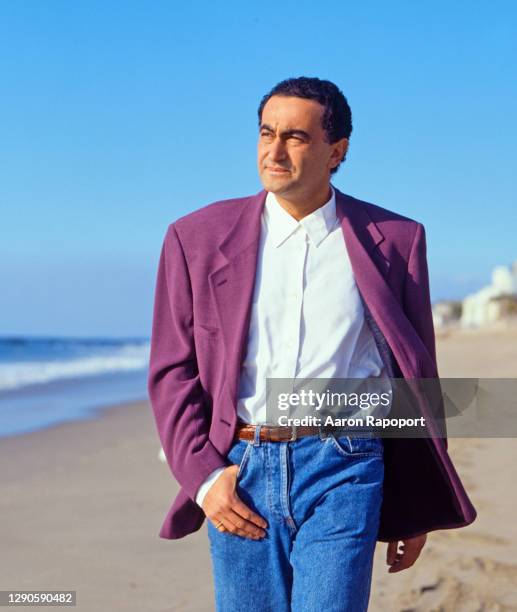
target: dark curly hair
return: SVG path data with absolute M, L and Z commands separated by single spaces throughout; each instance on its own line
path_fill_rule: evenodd
M 322 120 L 322 126 L 325 131 L 328 143 L 332 144 L 343 138 L 349 138 L 352 131 L 352 123 L 351 110 L 346 98 L 338 87 L 330 81 L 312 77 L 287 78 L 276 85 L 262 98 L 258 110 L 259 128 L 261 123 L 263 109 L 268 100 L 275 95 L 290 96 L 314 100 L 321 104 L 324 108 Z M 337 166 L 331 170 L 331 174 L 335 174 L 346 156 L 346 152 Z

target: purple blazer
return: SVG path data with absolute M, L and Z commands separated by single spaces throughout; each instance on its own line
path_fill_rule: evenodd
M 216 202 L 187 215 L 168 226 L 161 252 L 156 285 L 148 382 L 148 390 L 157 429 L 169 466 L 180 487 L 158 535 L 164 539 L 178 539 L 199 529 L 206 516 L 194 500 L 199 486 L 214 469 L 232 464 L 225 458 L 232 444 L 237 418 L 236 406 L 240 369 L 246 348 L 260 234 L 260 220 L 267 192 L 262 190 L 256 195 Z M 427 268 L 425 232 L 422 224 L 373 204 L 346 195 L 335 188 L 337 212 L 367 320 L 371 328 L 382 358 L 391 376 L 405 379 L 438 377 Z M 378 541 L 388 541 L 407 538 L 434 530 L 461 527 L 474 522 L 476 514 L 448 454 L 446 438 L 395 439 L 384 438 L 385 481 Z

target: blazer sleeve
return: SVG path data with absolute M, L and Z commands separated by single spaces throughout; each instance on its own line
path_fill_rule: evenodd
M 404 292 L 404 309 L 410 321 L 424 344 L 436 370 L 435 374 L 429 373 L 429 377 L 437 376 L 437 367 L 435 337 L 430 296 L 430 292 L 426 250 L 426 239 L 424 226 L 418 223 L 411 247 L 408 262 L 407 274 Z
M 431 379 L 436 378 L 436 384 L 427 383 L 427 390 L 433 406 L 433 413 L 437 419 L 438 430 L 446 448 L 448 447 L 445 414 L 437 363 L 435 335 L 432 313 L 427 258 L 426 238 L 424 226 L 418 222 L 410 250 L 404 294 L 404 308 L 407 316 L 423 343 L 431 359 L 432 368 L 424 372 L 424 377 Z
M 169 466 L 174 477 L 194 502 L 200 486 L 215 469 L 230 465 L 209 440 L 209 421 L 198 371 L 193 334 L 193 311 L 192 288 L 186 259 L 175 227 L 172 223 L 168 228 L 160 254 L 156 284 L 152 328 L 148 380 L 148 392 L 160 440 Z

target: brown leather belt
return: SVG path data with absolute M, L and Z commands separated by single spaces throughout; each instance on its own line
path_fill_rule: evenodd
M 259 440 L 264 441 L 279 442 L 294 441 L 300 437 L 311 435 L 319 434 L 320 428 L 316 426 L 271 426 L 261 425 Z M 249 440 L 254 440 L 255 435 L 256 425 L 238 423 L 236 429 L 234 439 Z M 321 429 L 328 431 L 333 428 L 326 427 Z

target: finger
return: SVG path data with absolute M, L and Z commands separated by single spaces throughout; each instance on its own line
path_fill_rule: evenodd
M 231 509 L 244 519 L 254 524 L 258 527 L 264 529 L 268 527 L 266 520 L 262 517 L 254 512 L 245 504 L 242 501 L 235 493 L 235 498 Z
M 412 563 L 407 563 L 402 561 L 398 561 L 388 569 L 388 573 L 396 573 L 404 570 L 407 569 L 413 565 Z
M 230 522 L 228 522 L 229 527 L 227 532 L 233 535 L 237 535 L 244 538 L 254 540 L 261 540 L 262 538 L 256 535 L 250 533 Z
M 393 565 L 396 559 L 397 553 L 398 543 L 400 542 L 396 541 L 393 541 L 388 543 L 386 562 L 389 565 Z
M 401 571 L 407 569 L 413 565 L 416 559 L 414 551 L 406 551 L 399 555 L 398 555 L 396 560 L 394 564 L 388 569 L 389 573 L 393 573 Z
M 224 522 L 221 517 L 214 517 L 214 518 L 210 520 L 213 525 L 218 531 L 223 532 L 227 531 L 227 529 L 224 524 Z
M 213 522 L 219 532 L 226 532 L 244 537 L 255 539 L 260 539 L 259 536 L 246 531 L 241 527 L 243 520 L 229 509 L 224 512 L 219 513 L 214 517 Z
M 248 521 L 238 514 L 232 510 L 231 510 L 226 513 L 225 517 L 235 528 L 239 535 L 243 535 L 244 537 L 261 538 L 265 536 L 265 531 L 257 526 L 253 523 Z

